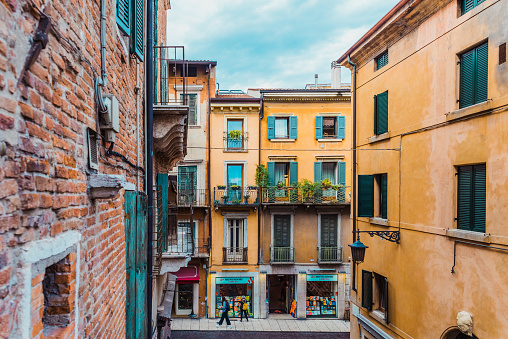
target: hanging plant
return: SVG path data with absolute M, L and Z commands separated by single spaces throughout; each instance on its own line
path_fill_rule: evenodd
M 255 180 L 257 186 L 260 187 L 266 187 L 268 184 L 268 172 L 265 166 L 266 165 L 258 165 L 256 169 Z
M 228 132 L 229 138 L 230 140 L 239 141 L 241 140 L 242 135 L 242 131 L 240 130 L 232 130 Z

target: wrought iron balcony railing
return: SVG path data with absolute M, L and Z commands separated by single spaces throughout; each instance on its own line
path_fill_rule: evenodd
M 318 262 L 321 263 L 341 263 L 342 261 L 342 248 L 340 247 L 318 247 Z
M 208 189 L 178 189 L 177 194 L 177 202 L 178 206 L 191 206 L 204 207 L 208 206 L 208 202 L 207 195 Z
M 243 132 L 240 136 L 236 137 L 234 137 L 230 136 L 228 132 L 224 132 L 223 138 L 224 142 L 224 150 L 232 152 L 245 151 L 247 150 L 248 132 Z
M 245 188 L 239 187 L 233 187 L 219 186 L 214 188 L 214 204 L 216 207 L 225 205 L 230 206 L 255 206 L 259 205 L 259 189 L 256 187 Z
M 277 247 L 271 247 L 271 263 L 294 263 L 294 247 L 281 247 L 275 246 Z
M 290 186 L 270 186 L 261 188 L 261 197 L 262 195 L 261 204 L 350 204 L 350 187 L 348 186 L 335 189 L 333 188 L 319 188 L 312 190 L 305 190 L 301 188 Z
M 210 249 L 210 245 L 209 238 L 195 238 L 193 242 L 191 233 L 185 234 L 180 232 L 175 235 L 169 237 L 168 251 L 164 253 L 171 256 L 177 255 L 180 256 L 205 257 L 209 256 Z
M 248 262 L 247 252 L 247 248 L 235 247 L 224 247 L 223 250 L 223 263 L 232 264 L 243 264 Z
M 154 105 L 187 105 L 186 86 L 187 88 L 188 66 L 185 57 L 184 46 L 154 46 Z

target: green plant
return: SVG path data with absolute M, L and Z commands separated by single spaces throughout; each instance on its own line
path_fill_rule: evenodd
M 328 178 L 320 181 L 322 182 L 320 183 L 322 188 L 326 189 L 331 187 L 332 185 L 331 181 Z
M 238 185 L 230 185 L 229 188 L 233 190 L 238 190 L 242 188 Z
M 258 165 L 256 169 L 255 180 L 257 186 L 260 187 L 266 187 L 268 184 L 268 172 L 266 166 L 261 164 L 262 165 Z
M 344 186 L 341 184 L 337 184 L 339 185 L 332 185 L 331 188 L 336 191 L 342 189 Z
M 249 199 L 249 195 L 245 195 L 244 198 L 247 202 Z
M 226 185 L 219 185 L 216 187 L 220 190 L 225 190 L 226 189 Z
M 277 185 L 276 185 L 278 189 L 282 189 L 286 186 L 285 185 L 282 181 L 277 182 Z
M 242 135 L 242 131 L 240 130 L 232 130 L 228 132 L 229 138 L 230 140 L 234 140 L 238 141 L 241 140 Z
M 305 198 L 313 197 L 315 194 L 320 185 L 319 183 L 314 183 L 311 181 L 307 179 L 303 178 L 298 183 L 298 187 L 301 191 L 302 192 L 302 196 Z

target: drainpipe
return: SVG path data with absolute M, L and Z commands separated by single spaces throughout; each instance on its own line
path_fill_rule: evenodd
M 153 91 L 153 32 L 154 6 L 153 1 L 146 1 L 146 37 L 145 60 L 146 70 L 145 75 L 146 103 L 146 124 L 147 128 L 146 143 L 147 152 L 146 175 L 146 185 L 148 205 L 147 240 L 147 250 L 146 254 L 147 266 L 146 295 L 147 309 L 146 315 L 147 319 L 147 334 L 146 338 L 152 338 L 152 259 L 153 225 L 153 134 L 153 102 L 154 100 Z
M 357 184 L 356 178 L 357 176 L 356 169 L 357 165 L 356 136 L 356 75 L 357 69 L 355 64 L 351 60 L 348 54 L 348 62 L 353 68 L 352 95 L 353 95 L 352 106 L 352 120 L 353 126 L 352 147 L 353 151 L 352 156 L 353 156 L 352 173 L 352 213 L 353 225 L 352 229 L 353 235 L 353 242 L 355 241 L 356 237 L 357 220 L 356 215 L 356 196 L 357 192 L 356 188 Z M 352 290 L 356 292 L 356 282 L 355 278 L 356 274 L 356 267 L 354 261 L 352 266 L 353 278 L 353 285 Z
M 211 164 L 211 125 L 211 87 L 210 89 L 211 81 L 211 64 L 209 64 L 208 69 L 208 126 L 207 130 L 208 142 L 208 157 L 207 170 L 207 174 L 208 202 L 208 230 L 209 228 L 208 244 L 209 258 L 208 265 L 212 259 L 211 257 L 212 253 L 211 249 L 212 237 L 212 226 L 211 203 L 211 176 L 210 172 Z M 205 287 L 205 291 L 206 318 L 208 318 L 208 303 L 209 301 L 206 297 L 208 294 L 208 281 L 209 267 L 207 267 L 206 270 Z
M 106 48 L 105 35 L 107 26 L 106 25 L 106 0 L 102 0 L 101 3 L 101 11 L 100 32 L 101 54 L 101 73 L 102 85 L 104 88 L 107 84 L 106 65 Z
M 258 128 L 258 166 L 262 165 L 261 164 L 261 121 L 264 116 L 264 102 L 263 98 L 264 94 L 261 92 L 260 113 Z M 264 263 L 261 259 L 262 255 L 262 251 L 261 230 L 260 231 L 261 225 L 261 205 L 258 208 L 258 265 Z M 258 198 L 261 203 L 261 189 L 262 188 L 258 187 Z

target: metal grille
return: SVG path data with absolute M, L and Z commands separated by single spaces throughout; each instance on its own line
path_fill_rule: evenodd
M 162 216 L 163 212 L 162 205 L 162 186 L 158 185 L 154 187 L 154 238 L 155 240 L 153 244 L 155 250 L 155 262 L 153 266 L 154 276 L 158 275 L 160 272 L 162 261 L 163 230 Z
M 506 43 L 504 43 L 499 46 L 499 64 L 502 64 L 506 62 Z
M 89 129 L 88 130 L 88 143 L 89 163 L 89 167 L 92 169 L 98 169 L 98 140 L 97 135 L 93 130 Z

